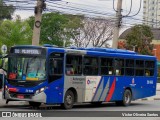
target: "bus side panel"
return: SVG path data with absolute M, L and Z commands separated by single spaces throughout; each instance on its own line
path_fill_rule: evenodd
M 59 103 L 63 103 L 63 96 L 64 82 L 64 78 L 62 78 L 57 80 L 56 80 L 50 83 L 49 82 L 48 88 L 45 92 L 47 96 L 47 103 L 45 104 L 52 104 Z
M 102 76 L 104 77 L 98 76 L 66 76 L 64 94 L 69 88 L 73 88 L 76 90 L 78 97 L 77 103 L 78 102 L 88 102 L 105 101 L 109 102 L 110 101 L 115 101 L 122 100 L 125 89 L 127 88 L 131 89 L 132 94 L 132 98 L 133 100 L 151 96 L 155 95 L 156 87 L 156 79 L 143 77 L 134 77 L 116 76 L 118 77 L 110 76 Z M 148 83 L 147 85 L 147 81 L 149 81 Z
M 156 89 L 156 79 L 155 79 L 152 77 L 135 77 L 134 80 L 134 85 L 132 82 L 131 86 L 135 88 L 134 93 L 133 91 L 134 99 L 138 99 L 148 97 L 155 95 Z
M 63 94 L 64 92 L 63 98 L 64 98 L 66 91 L 70 89 L 74 89 L 76 91 L 77 95 L 77 101 L 75 102 L 84 102 L 84 92 L 86 84 L 86 77 L 84 76 L 74 76 L 70 75 L 72 76 L 65 76 L 64 87 L 64 89 Z
M 101 102 L 108 100 L 106 99 L 110 99 L 112 97 L 115 87 L 115 86 L 112 87 L 113 82 L 115 82 L 114 79 L 114 77 L 103 76 L 100 81 L 98 85 L 99 86 L 97 86 L 92 99 L 93 102 L 99 101 L 103 101 Z M 112 91 L 111 93 L 111 89 L 113 89 Z
M 76 102 L 86 102 L 99 101 L 100 99 L 101 94 L 104 86 L 104 81 L 103 77 L 99 76 L 66 76 L 64 90 L 64 92 L 65 94 L 68 89 L 75 89 L 76 93 L 77 91 L 77 96 L 78 98 Z
M 108 102 L 109 101 L 115 101 L 122 100 L 123 96 L 124 86 L 127 86 L 125 84 L 127 83 L 122 83 L 122 81 L 126 81 L 124 79 L 124 77 L 110 77 L 112 80 L 112 82 L 110 86 L 110 90 L 113 89 L 114 85 L 115 87 L 115 88 L 110 99 L 109 98 L 105 100 Z M 108 97 L 110 93 L 109 91 L 109 94 L 106 96 Z
M 137 91 L 141 93 L 142 94 L 137 97 L 139 98 L 143 98 L 152 96 L 156 94 L 156 78 L 154 77 L 140 77 L 139 82 L 140 80 L 140 86 L 138 86 L 139 90 L 140 91 Z
M 149 78 L 145 77 L 116 77 L 116 85 L 114 93 L 111 100 L 109 101 L 115 101 L 122 100 L 123 98 L 123 94 L 126 88 L 130 88 L 132 93 L 132 98 L 133 100 L 142 98 L 149 97 L 155 95 L 156 91 L 156 78 L 152 77 L 147 77 Z

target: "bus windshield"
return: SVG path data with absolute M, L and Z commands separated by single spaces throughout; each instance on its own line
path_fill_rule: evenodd
M 34 56 L 26 56 L 28 57 L 20 56 L 10 56 L 9 59 L 9 61 L 8 65 L 9 63 L 8 67 L 9 65 L 8 72 L 8 79 L 11 80 L 29 80 L 33 81 L 38 80 L 44 80 L 46 77 L 46 69 L 45 65 L 46 63 L 46 59 L 44 57 Z

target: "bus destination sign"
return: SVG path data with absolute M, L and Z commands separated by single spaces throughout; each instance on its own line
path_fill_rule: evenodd
M 14 53 L 19 54 L 34 54 L 38 55 L 41 54 L 41 50 L 39 49 L 14 49 Z

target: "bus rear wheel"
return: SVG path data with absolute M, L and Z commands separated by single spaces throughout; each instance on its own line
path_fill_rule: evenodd
M 29 104 L 30 106 L 34 107 L 38 107 L 42 104 L 39 102 L 31 102 L 30 100 Z
M 116 101 L 116 105 L 121 106 L 129 106 L 131 102 L 132 98 L 132 94 L 130 90 L 128 89 L 127 88 L 124 92 L 123 96 L 123 100 L 121 101 Z
M 72 91 L 70 90 L 68 90 L 65 95 L 64 99 L 64 103 L 62 105 L 63 108 L 66 109 L 71 109 L 73 107 L 74 101 L 74 95 Z

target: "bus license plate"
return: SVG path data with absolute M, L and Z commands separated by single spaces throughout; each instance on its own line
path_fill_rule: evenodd
M 24 95 L 17 95 L 17 98 L 22 99 L 24 99 Z

